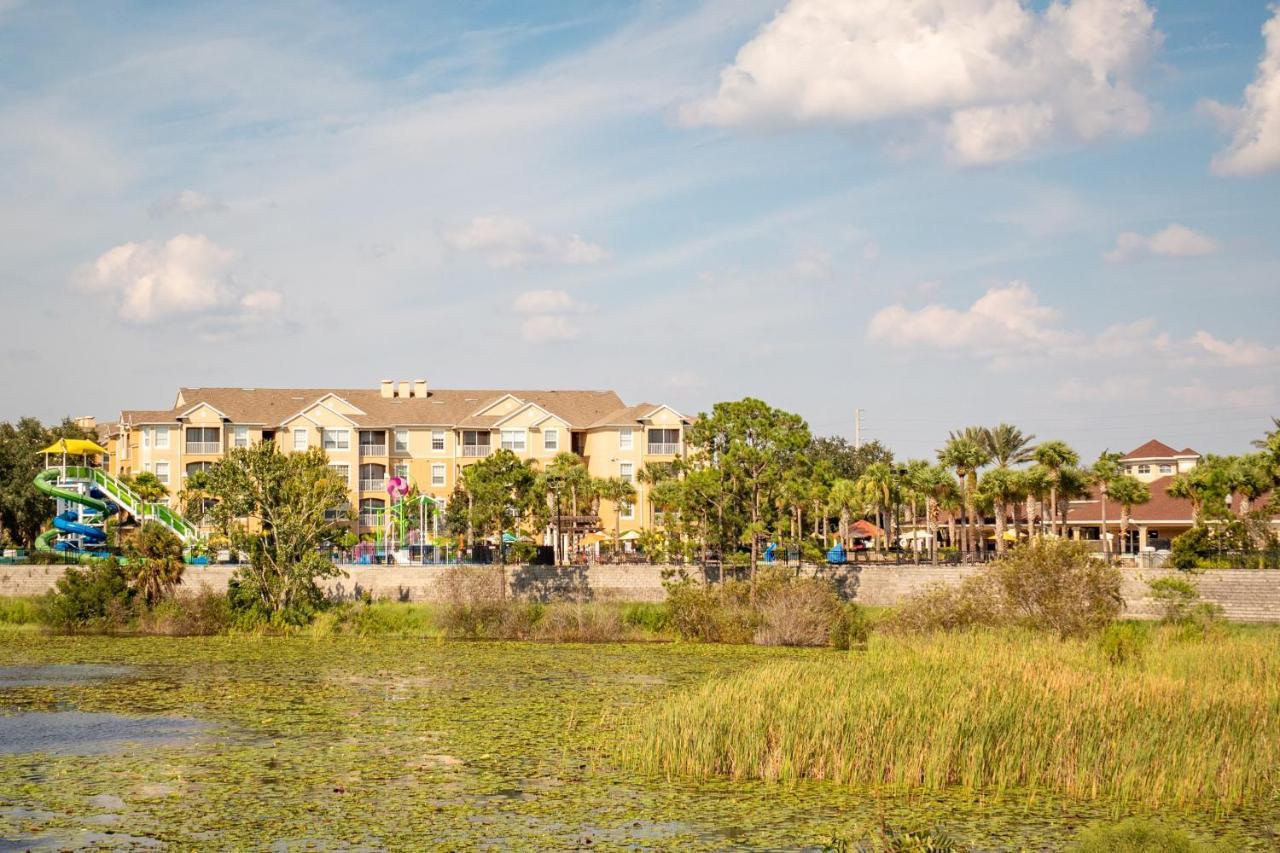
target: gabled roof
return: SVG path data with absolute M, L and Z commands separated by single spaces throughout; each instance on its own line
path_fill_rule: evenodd
M 489 427 L 500 418 L 472 418 L 474 413 L 509 395 L 527 403 L 534 403 L 569 424 L 571 429 L 585 429 L 602 416 L 622 407 L 622 401 L 614 391 L 582 390 L 490 390 L 434 389 L 424 397 L 382 397 L 379 389 L 302 388 L 284 389 L 213 387 L 180 389 L 184 412 L 204 403 L 225 414 L 232 423 L 274 427 L 324 398 L 335 395 L 363 413 L 346 416 L 361 427 L 384 428 L 399 426 L 467 426 Z M 169 410 L 130 410 L 122 413 L 122 420 L 129 424 L 152 423 L 176 423 L 180 412 L 177 407 Z
M 642 418 L 661 407 L 651 403 L 642 403 L 632 406 L 621 406 L 606 414 L 590 424 L 591 428 L 610 426 L 636 426 Z
M 1121 460 L 1154 459 L 1170 459 L 1180 455 L 1178 451 L 1172 447 L 1157 440 L 1152 439 L 1125 455 Z
M 1185 448 L 1176 455 L 1182 457 L 1192 457 L 1199 458 L 1200 454 L 1196 451 L 1190 448 Z

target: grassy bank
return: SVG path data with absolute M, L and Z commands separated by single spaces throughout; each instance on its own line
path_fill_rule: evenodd
M 1225 631 L 1191 643 L 1172 629 L 1150 627 L 1142 654 L 1124 665 L 1113 665 L 1097 640 L 1062 641 L 1024 632 L 981 632 L 919 637 L 875 637 L 866 653 L 769 663 L 692 688 L 640 717 L 621 751 L 630 767 L 662 774 L 781 780 L 818 779 L 862 786 L 938 790 L 954 786 L 988 790 L 1015 790 L 1145 806 L 1224 810 L 1277 805 L 1280 777 L 1280 648 L 1275 631 Z

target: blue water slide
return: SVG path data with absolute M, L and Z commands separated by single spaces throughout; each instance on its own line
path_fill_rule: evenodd
M 102 529 L 79 523 L 78 514 L 75 510 L 68 510 L 54 518 L 53 524 L 56 529 L 62 532 L 80 535 L 86 544 L 96 545 L 105 542 L 106 536 Z

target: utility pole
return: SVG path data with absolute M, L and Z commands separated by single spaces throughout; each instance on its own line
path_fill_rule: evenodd
M 862 409 L 858 407 L 855 411 L 855 437 L 854 444 L 855 450 L 861 449 L 861 439 Z

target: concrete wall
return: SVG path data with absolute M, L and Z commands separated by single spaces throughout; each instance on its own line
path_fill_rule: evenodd
M 660 601 L 664 596 L 662 582 L 667 566 L 636 565 L 632 566 L 552 567 L 509 566 L 506 570 L 509 588 L 515 596 L 551 599 L 573 595 L 607 600 Z M 934 583 L 954 584 L 976 570 L 967 567 L 891 566 L 818 567 L 816 575 L 832 578 L 847 598 L 869 605 L 894 605 L 915 591 Z M 1280 623 L 1280 571 L 1210 570 L 1193 576 L 1204 599 L 1221 604 L 1227 618 L 1238 621 Z M 325 586 L 337 598 L 352 598 L 369 593 L 375 599 L 418 601 L 435 599 L 437 581 L 447 569 L 436 566 L 345 566 L 346 576 L 326 581 Z M 0 596 L 39 595 L 52 587 L 65 569 L 61 566 L 5 566 L 0 566 Z M 1129 616 L 1148 619 L 1158 614 L 1149 596 L 1146 582 L 1163 576 L 1187 576 L 1169 569 L 1125 569 L 1123 590 Z M 216 590 L 225 590 L 232 566 L 188 567 L 184 585 L 193 590 L 203 583 Z M 702 578 L 695 568 L 693 578 Z

